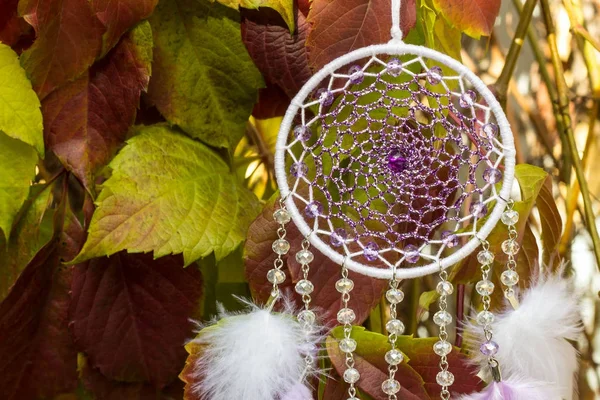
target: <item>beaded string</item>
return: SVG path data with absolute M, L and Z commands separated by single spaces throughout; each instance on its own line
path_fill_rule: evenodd
M 350 293 L 354 287 L 354 282 L 348 276 L 348 270 L 344 264 L 342 264 L 342 278 L 337 281 L 335 285 L 336 289 L 342 295 L 342 308 L 337 312 L 337 321 L 344 326 L 344 337 L 339 343 L 339 348 L 345 355 L 345 362 L 346 368 L 343 374 L 344 381 L 349 384 L 348 392 L 349 396 L 349 400 L 357 400 L 355 383 L 360 379 L 360 372 L 355 368 L 355 364 L 353 352 L 356 350 L 357 342 L 351 338 L 352 328 L 352 323 L 356 317 L 354 311 L 348 307 L 350 298 Z
M 287 254 L 290 248 L 290 244 L 286 239 L 287 232 L 284 226 L 291 221 L 291 217 L 286 208 L 284 199 L 279 199 L 279 208 L 273 212 L 273 219 L 279 224 L 279 228 L 277 230 L 278 239 L 273 242 L 272 248 L 277 257 L 274 261 L 274 268 L 267 272 L 267 279 L 272 284 L 272 288 L 269 301 L 268 302 L 268 306 L 272 308 L 280 295 L 279 285 L 285 281 L 286 275 L 282 269 L 284 264 L 283 260 L 283 256 Z
M 434 352 L 441 358 L 439 363 L 440 371 L 436 376 L 436 381 L 441 387 L 440 398 L 446 400 L 450 400 L 450 393 L 448 389 L 454 382 L 454 376 L 449 370 L 449 365 L 447 357 L 452 350 L 452 344 L 448 342 L 447 325 L 451 324 L 453 319 L 451 314 L 447 310 L 447 296 L 452 294 L 454 290 L 452 283 L 448 279 L 448 275 L 446 270 L 440 270 L 440 282 L 436 285 L 436 290 L 439 295 L 439 310 L 434 316 L 433 320 L 439 327 L 439 341 L 436 342 L 433 347 Z
M 399 365 L 404 359 L 402 352 L 396 348 L 397 337 L 404 333 L 405 327 L 403 322 L 397 318 L 397 305 L 404 300 L 404 293 L 399 287 L 400 281 L 395 278 L 395 270 L 394 273 L 394 278 L 390 280 L 388 289 L 385 296 L 390 306 L 390 319 L 386 324 L 386 329 L 388 332 L 388 341 L 391 345 L 391 349 L 385 353 L 385 360 L 388 364 L 388 371 L 389 377 L 382 384 L 382 391 L 387 394 L 389 400 L 397 400 L 397 393 L 401 390 L 401 385 L 395 377 Z
M 515 226 L 519 219 L 519 213 L 514 208 L 514 202 L 511 198 L 507 203 L 507 208 L 501 216 L 501 221 L 507 226 L 508 232 L 508 239 L 502 243 L 502 250 L 507 256 L 506 268 L 501 275 L 501 283 L 506 286 L 504 294 L 514 308 L 518 308 L 518 302 L 513 287 L 519 283 L 519 276 L 516 270 L 517 265 L 515 257 L 520 249 L 520 245 L 517 241 L 518 233 Z

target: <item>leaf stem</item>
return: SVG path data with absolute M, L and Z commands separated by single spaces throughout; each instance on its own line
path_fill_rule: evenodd
M 557 46 L 557 42 L 555 29 L 548 0 L 541 0 L 542 11 L 546 28 L 547 39 L 550 49 L 551 56 L 555 74 L 556 84 L 558 95 L 559 112 L 565 122 L 564 129 L 561 133 L 565 138 L 567 149 L 571 156 L 577 179 L 578 180 L 584 205 L 585 217 L 587 221 L 587 226 L 592 240 L 598 269 L 600 269 L 600 239 L 597 228 L 590 193 L 576 145 L 569 108 L 570 103 L 569 96 L 568 87 L 565 80 L 564 73 Z

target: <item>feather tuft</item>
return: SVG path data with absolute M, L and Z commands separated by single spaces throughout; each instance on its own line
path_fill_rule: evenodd
M 202 330 L 194 342 L 204 347 L 194 367 L 194 384 L 191 390 L 201 398 L 208 400 L 225 400 L 238 399 L 269 400 L 283 398 L 293 387 L 318 371 L 306 371 L 305 356 L 309 354 L 316 358 L 321 332 L 306 332 L 295 318 L 291 303 L 284 301 L 285 311 L 281 313 L 275 313 L 244 300 L 250 310 L 244 313 L 228 313 L 221 309 L 220 319 Z M 295 400 L 297 396 L 289 398 Z M 311 398 L 297 398 L 304 400 Z
M 295 384 L 280 400 L 313 400 L 312 391 L 308 387 L 300 383 Z
M 547 399 L 559 398 L 571 399 L 575 388 L 574 376 L 578 368 L 578 352 L 567 340 L 577 340 L 581 331 L 581 326 L 578 302 L 573 292 L 571 281 L 555 275 L 544 275 L 537 278 L 537 282 L 523 294 L 519 308 L 515 311 L 509 305 L 497 315 L 492 325 L 493 339 L 499 346 L 498 353 L 495 357 L 501 366 L 502 375 L 507 378 L 526 377 L 554 385 L 556 395 Z M 469 321 L 466 325 L 466 335 L 467 345 L 471 348 L 474 360 L 487 373 L 488 358 L 479 352 L 479 346 L 485 339 L 482 328 Z
M 459 396 L 456 400 L 550 400 L 559 399 L 554 389 L 541 382 L 529 381 L 517 378 L 499 382 L 494 382 L 487 386 L 482 392 Z

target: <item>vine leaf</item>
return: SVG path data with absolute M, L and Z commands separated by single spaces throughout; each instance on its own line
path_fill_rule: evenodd
M 10 46 L 12 46 L 17 43 L 22 33 L 31 28 L 26 22 L 19 18 L 18 11 L 18 4 L 19 0 L 2 0 L 0 3 L 0 42 Z
M 101 55 L 104 55 L 119 42 L 120 37 L 133 26 L 151 15 L 158 1 L 159 0 L 92 0 L 91 5 L 96 16 L 105 27 L 106 30 L 103 36 L 102 49 Z
M 308 21 L 312 26 L 307 42 L 311 67 L 316 70 L 321 68 L 334 59 L 359 48 L 374 44 L 386 43 L 390 40 L 391 18 L 391 2 L 387 0 L 314 0 L 308 16 Z M 401 28 L 405 37 L 415 25 L 416 19 L 415 0 L 404 0 L 401 5 Z
M 14 400 L 48 398 L 73 391 L 77 385 L 77 354 L 68 330 L 68 310 L 70 299 L 69 291 L 73 268 L 64 266 L 63 261 L 72 258 L 79 248 L 83 234 L 83 229 L 70 210 L 63 199 L 60 206 L 61 212 L 57 212 L 55 220 L 56 233 L 51 241 L 41 249 L 21 274 L 8 295 L 0 305 L 0 386 L 0 392 L 5 400 Z
M 192 335 L 193 324 L 188 319 L 194 317 L 202 293 L 202 282 L 199 270 L 195 268 L 182 268 L 183 262 L 181 256 L 168 256 L 155 260 L 148 254 L 133 255 L 122 252 L 108 258 L 97 258 L 75 267 L 72 288 L 73 298 L 70 309 L 70 324 L 77 348 L 89 357 L 90 364 L 108 378 L 124 382 L 150 382 L 160 390 L 176 377 L 185 359 L 185 351 L 181 345 Z
M 74 263 L 95 257 L 112 254 L 125 249 L 131 252 L 153 252 L 156 258 L 169 254 L 183 253 L 186 265 L 213 252 L 218 260 L 230 253 L 245 239 L 246 231 L 252 220 L 259 212 L 258 201 L 254 194 L 238 183 L 223 160 L 206 146 L 183 135 L 166 125 L 159 124 L 137 128 L 137 133 L 110 163 L 113 174 L 104 184 L 97 201 L 97 208 L 92 218 L 87 241 Z
M 252 224 L 249 229 L 244 251 L 246 274 L 253 296 L 258 302 L 266 302 L 272 288 L 266 277 L 267 273 L 273 266 L 275 255 L 272 249 L 272 242 L 278 238 L 277 231 L 278 225 L 273 219 L 274 202 L 270 202 Z M 341 307 L 341 299 L 338 293 L 333 289 L 336 281 L 341 278 L 339 265 L 329 259 L 316 249 L 310 248 L 315 257 L 309 278 L 316 288 L 311 295 L 311 305 L 320 311 L 325 324 L 336 324 L 336 313 Z M 349 304 L 356 314 L 356 325 L 364 322 L 373 308 L 379 303 L 382 294 L 387 285 L 385 281 L 370 278 L 350 272 L 350 278 L 354 281 L 355 285 Z M 294 258 L 297 251 L 301 249 L 302 236 L 292 222 L 286 226 L 287 234 L 286 238 L 290 241 L 291 248 L 287 256 L 284 256 L 284 270 L 288 278 L 280 287 L 300 306 L 302 302 L 300 297 L 293 291 L 293 285 L 302 278 L 301 267 Z
M 445 18 L 457 28 L 472 37 L 478 38 L 482 35 L 489 36 L 492 32 L 495 20 L 500 10 L 501 0 L 433 0 L 436 7 Z
M 245 132 L 246 123 L 257 97 L 257 90 L 264 85 L 262 78 L 248 54 L 240 37 L 239 15 L 227 7 L 196 0 L 166 0 L 159 2 L 150 20 L 155 42 L 153 72 L 148 95 L 149 99 L 169 122 L 179 126 L 189 135 L 215 147 L 226 147 L 233 149 Z
M 58 87 L 77 77 L 89 68 L 99 54 L 102 46 L 103 25 L 93 13 L 89 0 L 21 0 L 19 4 L 19 13 L 35 29 L 37 38 L 32 46 L 21 55 L 21 62 L 32 82 L 34 88 L 41 100 Z
M 105 165 L 125 139 L 129 128 L 134 122 L 141 92 L 146 89 L 149 81 L 152 58 L 152 35 L 149 23 L 145 22 L 135 27 L 102 61 L 95 64 L 78 79 L 58 89 L 45 98 L 42 104 L 46 141 L 49 148 L 58 156 L 62 163 L 78 177 L 93 194 L 94 191 L 94 175 L 97 169 Z
M 19 63 L 18 55 L 9 47 L 0 42 L 0 130 L 10 137 L 19 140 L 34 147 L 43 158 L 44 154 L 44 147 L 42 119 L 40 108 L 40 101 L 33 90 L 24 70 Z
M 256 9 L 261 8 L 261 13 L 267 12 L 262 7 L 267 7 L 272 9 L 278 13 L 285 22 L 290 32 L 294 32 L 295 28 L 294 13 L 294 0 L 211 0 L 212 2 L 216 1 L 230 8 L 237 9 L 240 7 L 248 9 Z

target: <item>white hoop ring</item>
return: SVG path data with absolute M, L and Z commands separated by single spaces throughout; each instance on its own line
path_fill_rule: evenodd
M 515 152 L 513 135 L 508 121 L 499 103 L 484 83 L 473 73 L 458 61 L 444 54 L 421 46 L 393 43 L 365 47 L 354 51 L 332 61 L 319 71 L 307 82 L 293 99 L 283 119 L 278 136 L 274 161 L 274 168 L 281 197 L 285 199 L 286 206 L 294 222 L 303 236 L 308 237 L 310 243 L 329 258 L 339 264 L 344 263 L 348 269 L 363 275 L 375 278 L 389 280 L 393 278 L 394 273 L 392 269 L 379 268 L 362 264 L 346 257 L 332 249 L 316 235 L 311 234 L 312 230 L 301 215 L 290 193 L 285 166 L 286 148 L 293 121 L 304 100 L 313 92 L 322 81 L 338 69 L 355 61 L 381 54 L 402 56 L 406 54 L 424 57 L 437 61 L 451 68 L 465 78 L 484 99 L 495 117 L 503 146 L 504 164 L 503 185 L 498 195 L 499 199 L 485 223 L 474 237 L 469 240 L 463 247 L 449 256 L 426 265 L 408 268 L 395 268 L 396 279 L 411 279 L 437 273 L 457 263 L 471 254 L 490 233 L 500 218 L 507 204 L 501 200 L 509 198 L 514 179 L 515 165 Z

